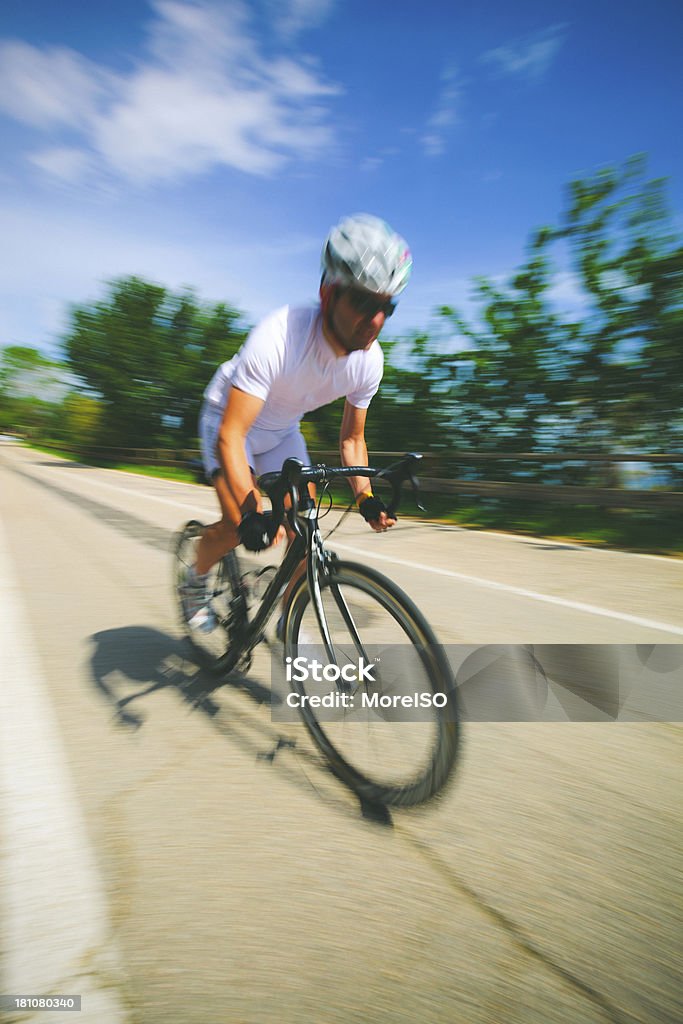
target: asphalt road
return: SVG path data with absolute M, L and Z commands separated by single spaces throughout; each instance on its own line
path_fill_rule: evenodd
M 81 467 L 11 445 L 0 446 L 0 544 L 2 644 L 0 931 L 0 994 L 83 993 L 83 1013 L 6 1014 L 4 1019 L 156 1024 L 447 1022 L 679 1022 L 683 1016 L 681 965 L 681 727 L 673 722 L 469 722 L 455 782 L 440 801 L 382 824 L 364 819 L 354 798 L 330 776 L 299 727 L 272 723 L 268 706 L 269 664 L 260 655 L 248 677 L 197 701 L 203 679 L 177 632 L 170 588 L 169 544 L 173 531 L 187 518 L 210 519 L 214 506 L 209 489 Z M 339 553 L 374 564 L 410 593 L 447 644 L 621 644 L 670 657 L 683 640 L 683 562 L 410 523 L 376 538 L 355 515 L 334 536 Z M 298 744 L 269 759 L 283 730 Z

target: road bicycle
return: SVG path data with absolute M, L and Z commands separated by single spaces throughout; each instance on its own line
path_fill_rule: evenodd
M 273 678 L 286 683 L 285 694 L 273 693 L 273 713 L 299 714 L 335 775 L 367 802 L 389 806 L 409 806 L 425 802 L 443 789 L 452 774 L 459 748 L 459 715 L 455 683 L 446 653 L 415 603 L 387 577 L 365 565 L 341 559 L 326 545 L 319 522 L 333 505 L 329 487 L 337 478 L 360 475 L 385 481 L 391 486 L 389 514 L 397 512 L 403 482 L 410 481 L 418 498 L 418 485 L 415 475 L 421 456 L 412 452 L 387 468 L 304 465 L 297 459 L 287 458 L 280 472 L 268 473 L 258 479 L 258 486 L 270 500 L 273 526 L 288 522 L 293 537 L 280 565 L 245 573 L 242 556 L 231 550 L 212 570 L 209 585 L 210 602 L 219 625 L 206 635 L 187 626 L 179 590 L 189 566 L 194 564 L 203 525 L 193 519 L 178 534 L 175 547 L 175 587 L 183 628 L 203 665 L 223 679 L 235 670 L 248 671 L 256 645 L 265 640 L 272 645 Z M 279 612 L 276 643 L 266 637 L 266 624 Z M 318 485 L 317 498 L 310 497 L 308 483 Z M 265 588 L 260 598 L 252 599 L 261 586 Z

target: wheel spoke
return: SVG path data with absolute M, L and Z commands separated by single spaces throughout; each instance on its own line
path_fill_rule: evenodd
M 288 654 L 305 657 L 308 666 L 306 678 L 292 682 L 302 701 L 301 712 L 313 738 L 333 764 L 335 772 L 366 798 L 393 804 L 412 804 L 428 799 L 445 784 L 457 753 L 457 714 L 453 679 L 446 658 L 421 614 L 400 590 L 379 574 L 349 563 L 339 563 L 331 577 L 324 580 L 320 590 L 322 616 L 318 615 L 308 587 L 302 585 L 293 597 L 286 648 Z M 326 623 L 335 659 L 331 659 L 318 629 L 321 616 Z M 445 707 L 435 706 L 435 694 L 444 699 Z

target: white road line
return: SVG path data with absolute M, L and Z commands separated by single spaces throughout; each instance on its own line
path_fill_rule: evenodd
M 102 488 L 125 494 L 130 498 L 140 498 L 190 511 L 198 515 L 198 502 L 193 505 L 188 505 L 169 499 L 154 495 L 147 494 L 132 488 L 127 488 L 123 487 L 90 478 L 86 482 L 86 486 L 93 486 Z M 213 497 L 214 510 L 218 513 L 217 502 L 212 492 L 208 492 L 207 497 Z
M 524 544 L 546 548 L 553 546 L 570 550 L 574 550 L 594 556 L 624 556 L 632 559 L 664 562 L 668 565 L 678 567 L 683 573 L 683 558 L 678 558 L 674 555 L 659 555 L 606 547 L 598 547 L 582 541 L 570 539 L 554 539 L 550 537 L 510 532 L 502 530 L 486 530 L 469 527 L 458 527 L 456 523 L 450 527 L 445 524 L 426 521 L 425 526 L 450 532 L 468 533 L 480 537 L 488 537 L 509 542 L 513 541 Z
M 628 622 L 632 624 L 667 632 L 679 636 L 683 636 L 683 627 L 639 617 L 589 604 L 561 598 L 498 582 L 482 579 L 474 576 L 378 553 L 341 543 L 335 543 L 335 547 L 373 559 L 377 559 L 410 568 L 431 572 L 435 574 L 459 580 L 486 588 L 519 596 L 546 603 L 560 606 L 583 612 Z
M 554 541 L 550 538 L 538 537 L 506 532 L 502 530 L 471 530 L 466 527 L 458 527 L 455 523 L 452 532 L 470 533 L 478 537 L 488 537 L 505 541 L 513 540 L 530 544 L 543 546 L 549 543 L 559 543 L 594 556 L 627 556 L 631 559 L 658 561 L 677 566 L 683 571 L 683 559 L 677 559 L 673 556 L 659 555 L 597 547 L 578 541 Z M 120 475 L 128 479 L 153 480 L 157 483 L 183 487 L 191 487 L 201 492 L 206 490 L 203 485 L 186 481 L 173 481 L 160 477 L 146 477 L 142 474 L 134 474 L 121 470 L 98 467 L 101 472 Z M 132 488 L 118 488 L 90 478 L 89 482 L 119 490 L 125 493 L 135 493 Z M 426 521 L 422 524 L 428 528 L 449 530 L 448 525 Z M 151 500 L 156 500 L 166 504 L 176 504 L 165 499 L 143 494 Z M 196 511 L 197 507 L 178 503 L 176 507 Z M 68 464 L 68 459 L 62 461 Z
M 549 544 L 557 544 L 581 551 L 592 556 L 624 556 L 632 559 L 664 562 L 670 566 L 674 565 L 683 571 L 683 558 L 599 547 L 576 540 L 555 540 L 551 538 L 496 530 L 484 530 L 436 522 L 418 520 L 418 524 L 428 529 L 441 530 L 445 532 L 464 533 L 478 537 L 488 537 L 508 542 L 513 541 L 544 547 Z M 133 479 L 152 480 L 156 483 L 183 488 L 189 487 L 206 494 L 206 485 L 188 481 L 172 480 L 162 477 L 154 477 L 131 473 L 124 470 L 97 467 L 99 472 L 120 476 L 129 480 Z M 191 506 L 181 505 L 178 507 L 187 508 Z M 124 492 L 130 490 L 123 487 Z
M 378 553 L 335 541 L 334 547 L 354 553 L 362 555 L 366 558 L 385 561 L 401 566 L 455 579 L 489 589 L 514 595 L 541 602 L 649 628 L 678 636 L 683 636 L 683 628 L 675 625 L 615 611 L 586 603 L 578 602 L 470 575 Z M 169 499 L 147 494 L 104 482 L 88 479 L 87 484 L 147 499 L 198 513 L 197 505 L 191 506 Z
M 0 863 L 0 893 L 3 959 L 1 991 L 14 995 L 83 995 L 80 1020 L 92 1024 L 123 1024 L 127 1019 L 115 987 L 122 977 L 109 926 L 106 899 L 73 788 L 56 718 L 33 643 L 0 519 L 0 630 L 2 637 L 0 664 L 0 807 L 4 833 Z M 70 1020 L 74 1014 L 50 1013 L 52 1022 Z

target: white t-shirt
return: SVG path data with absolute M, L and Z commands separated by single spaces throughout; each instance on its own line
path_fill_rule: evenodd
M 337 356 L 323 335 L 321 309 L 317 306 L 302 308 L 283 307 L 271 314 L 252 330 L 238 354 L 220 366 L 204 392 L 205 403 L 223 411 L 231 385 L 266 402 L 254 423 L 256 429 L 281 432 L 297 424 L 305 413 L 344 396 L 356 408 L 366 409 L 378 389 L 383 373 L 383 352 L 376 339 L 368 349 Z

